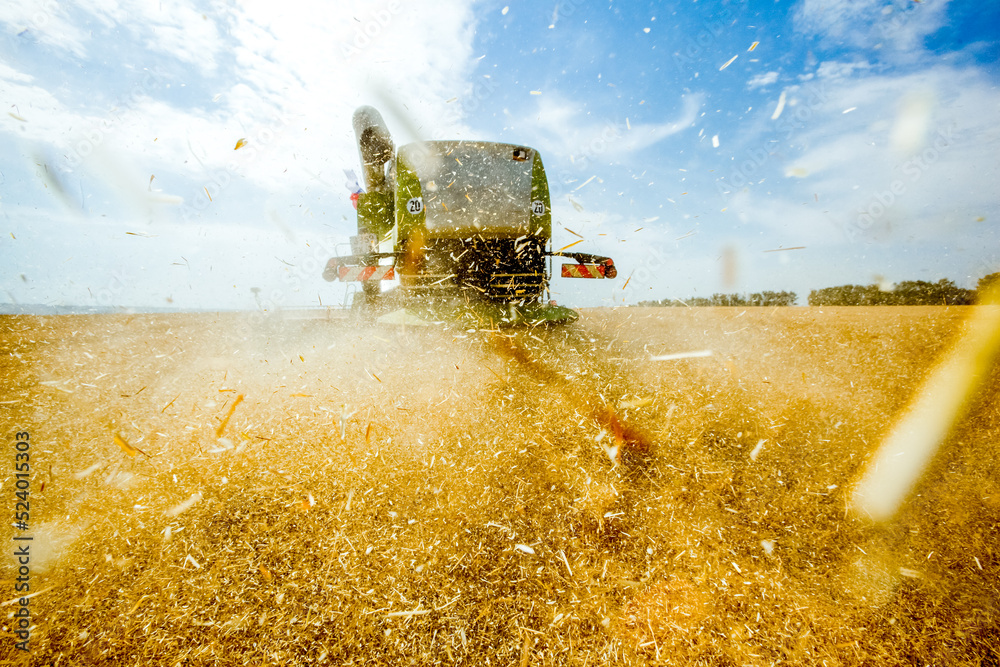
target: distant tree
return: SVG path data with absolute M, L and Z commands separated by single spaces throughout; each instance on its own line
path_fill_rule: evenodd
M 976 294 L 975 290 L 970 290 L 958 287 L 952 280 L 942 279 L 935 284 L 937 290 L 933 292 L 934 301 L 948 305 L 969 305 L 975 302 Z
M 790 306 L 794 304 L 797 299 L 797 295 L 793 292 L 784 291 L 780 292 L 768 291 L 756 293 L 750 294 L 746 301 L 746 305 L 771 307 L 778 306 Z
M 781 306 L 785 307 L 790 306 L 794 306 L 799 299 L 799 295 L 794 292 L 788 292 L 783 290 L 777 293 L 774 298 L 774 302 L 767 305 L 772 306 Z
M 856 285 L 847 285 L 811 290 L 809 297 L 809 304 L 815 306 L 832 306 L 836 305 L 851 306 L 886 305 L 964 305 L 972 303 L 975 295 L 973 291 L 957 287 L 952 280 L 942 279 L 935 283 L 923 281 L 901 281 L 889 290 L 883 290 L 877 285 L 860 286 Z
M 745 298 L 738 294 L 725 294 L 717 293 L 712 295 L 711 300 L 711 305 L 716 306 L 743 306 L 747 305 Z
M 976 296 L 977 300 L 982 300 L 988 290 L 992 287 L 1000 283 L 1000 272 L 995 272 L 990 274 L 986 275 L 979 279 L 976 289 Z

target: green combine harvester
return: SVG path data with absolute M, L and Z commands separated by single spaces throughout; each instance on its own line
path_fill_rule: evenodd
M 379 111 L 365 105 L 354 112 L 353 123 L 358 142 L 366 189 L 351 196 L 356 200 L 358 233 L 351 237 L 351 255 L 330 258 L 323 274 L 325 281 L 360 281 L 363 289 L 355 295 L 353 306 L 363 317 L 384 323 L 413 324 L 456 322 L 482 328 L 517 325 L 564 324 L 578 320 L 579 314 L 547 299 L 552 257 L 570 258 L 574 263 L 562 265 L 562 277 L 612 279 L 618 274 L 611 258 L 581 253 L 551 251 L 551 199 L 542 160 L 534 149 L 512 144 L 462 141 L 427 141 L 407 144 L 396 149 Z M 398 288 L 382 292 L 381 281 L 399 279 Z

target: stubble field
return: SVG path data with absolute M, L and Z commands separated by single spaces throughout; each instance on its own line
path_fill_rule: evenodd
M 894 521 L 878 526 L 846 510 L 850 485 L 947 346 L 962 334 L 969 308 L 591 309 L 572 327 L 498 332 L 364 326 L 340 320 L 236 314 L 107 315 L 0 318 L 0 417 L 4 425 L 2 496 L 14 515 L 14 432 L 28 431 L 31 444 L 31 544 L 30 655 L 15 649 L 15 561 L 3 559 L 0 657 L 33 665 L 260 665 L 355 664 L 576 665 L 621 664 L 782 665 L 1000 665 L 1000 371 L 995 369 Z M 655 356 L 704 350 L 712 355 L 657 361 Z M 5 520 L 1 539 L 9 546 L 16 530 Z

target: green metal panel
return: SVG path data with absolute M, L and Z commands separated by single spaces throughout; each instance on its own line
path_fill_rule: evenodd
M 395 236 L 395 251 L 400 252 L 413 230 L 424 225 L 425 219 L 420 181 L 413 166 L 413 158 L 410 154 L 411 145 L 400 148 L 396 161 L 395 219 L 396 223 Z M 420 212 L 412 212 L 414 199 L 420 201 Z
M 381 239 L 385 238 L 391 231 L 393 223 L 393 192 L 374 191 L 359 194 L 357 211 L 358 217 L 358 225 L 359 231 L 366 230 L 377 235 Z
M 551 206 L 549 188 L 542 160 L 539 153 L 535 150 L 532 168 L 532 181 L 531 196 L 532 202 L 542 202 L 544 209 L 540 215 L 533 209 L 531 221 L 532 233 L 537 236 L 547 239 L 551 237 Z
M 424 171 L 450 149 L 452 144 L 472 151 L 479 150 L 485 153 L 498 150 L 526 150 L 530 156 L 530 201 L 523 201 L 524 222 L 512 224 L 511 230 L 503 232 L 498 228 L 491 233 L 502 234 L 528 233 L 546 240 L 551 236 L 551 205 L 549 188 L 544 167 L 540 156 L 536 151 L 505 144 L 488 144 L 480 142 L 428 142 L 410 144 L 400 147 L 396 160 L 395 171 L 395 233 L 396 251 L 402 250 L 402 246 L 416 228 L 423 227 L 427 230 L 427 208 L 436 205 L 431 200 L 426 202 L 417 165 L 424 165 Z M 438 236 L 447 234 L 447 229 L 434 232 Z M 521 226 L 523 231 L 515 232 L 516 226 Z M 476 180 L 485 180 L 484 175 L 479 175 Z M 454 211 L 456 205 L 452 202 L 452 207 L 446 210 Z M 440 199 L 440 190 L 436 196 Z

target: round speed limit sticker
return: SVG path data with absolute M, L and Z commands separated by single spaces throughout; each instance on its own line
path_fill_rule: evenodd
M 413 215 L 417 215 L 422 212 L 424 207 L 423 202 L 421 197 L 413 197 L 408 200 L 406 204 L 406 209 L 409 214 Z
M 535 215 L 544 215 L 545 211 L 545 203 L 541 200 L 536 200 L 532 202 L 532 213 Z

